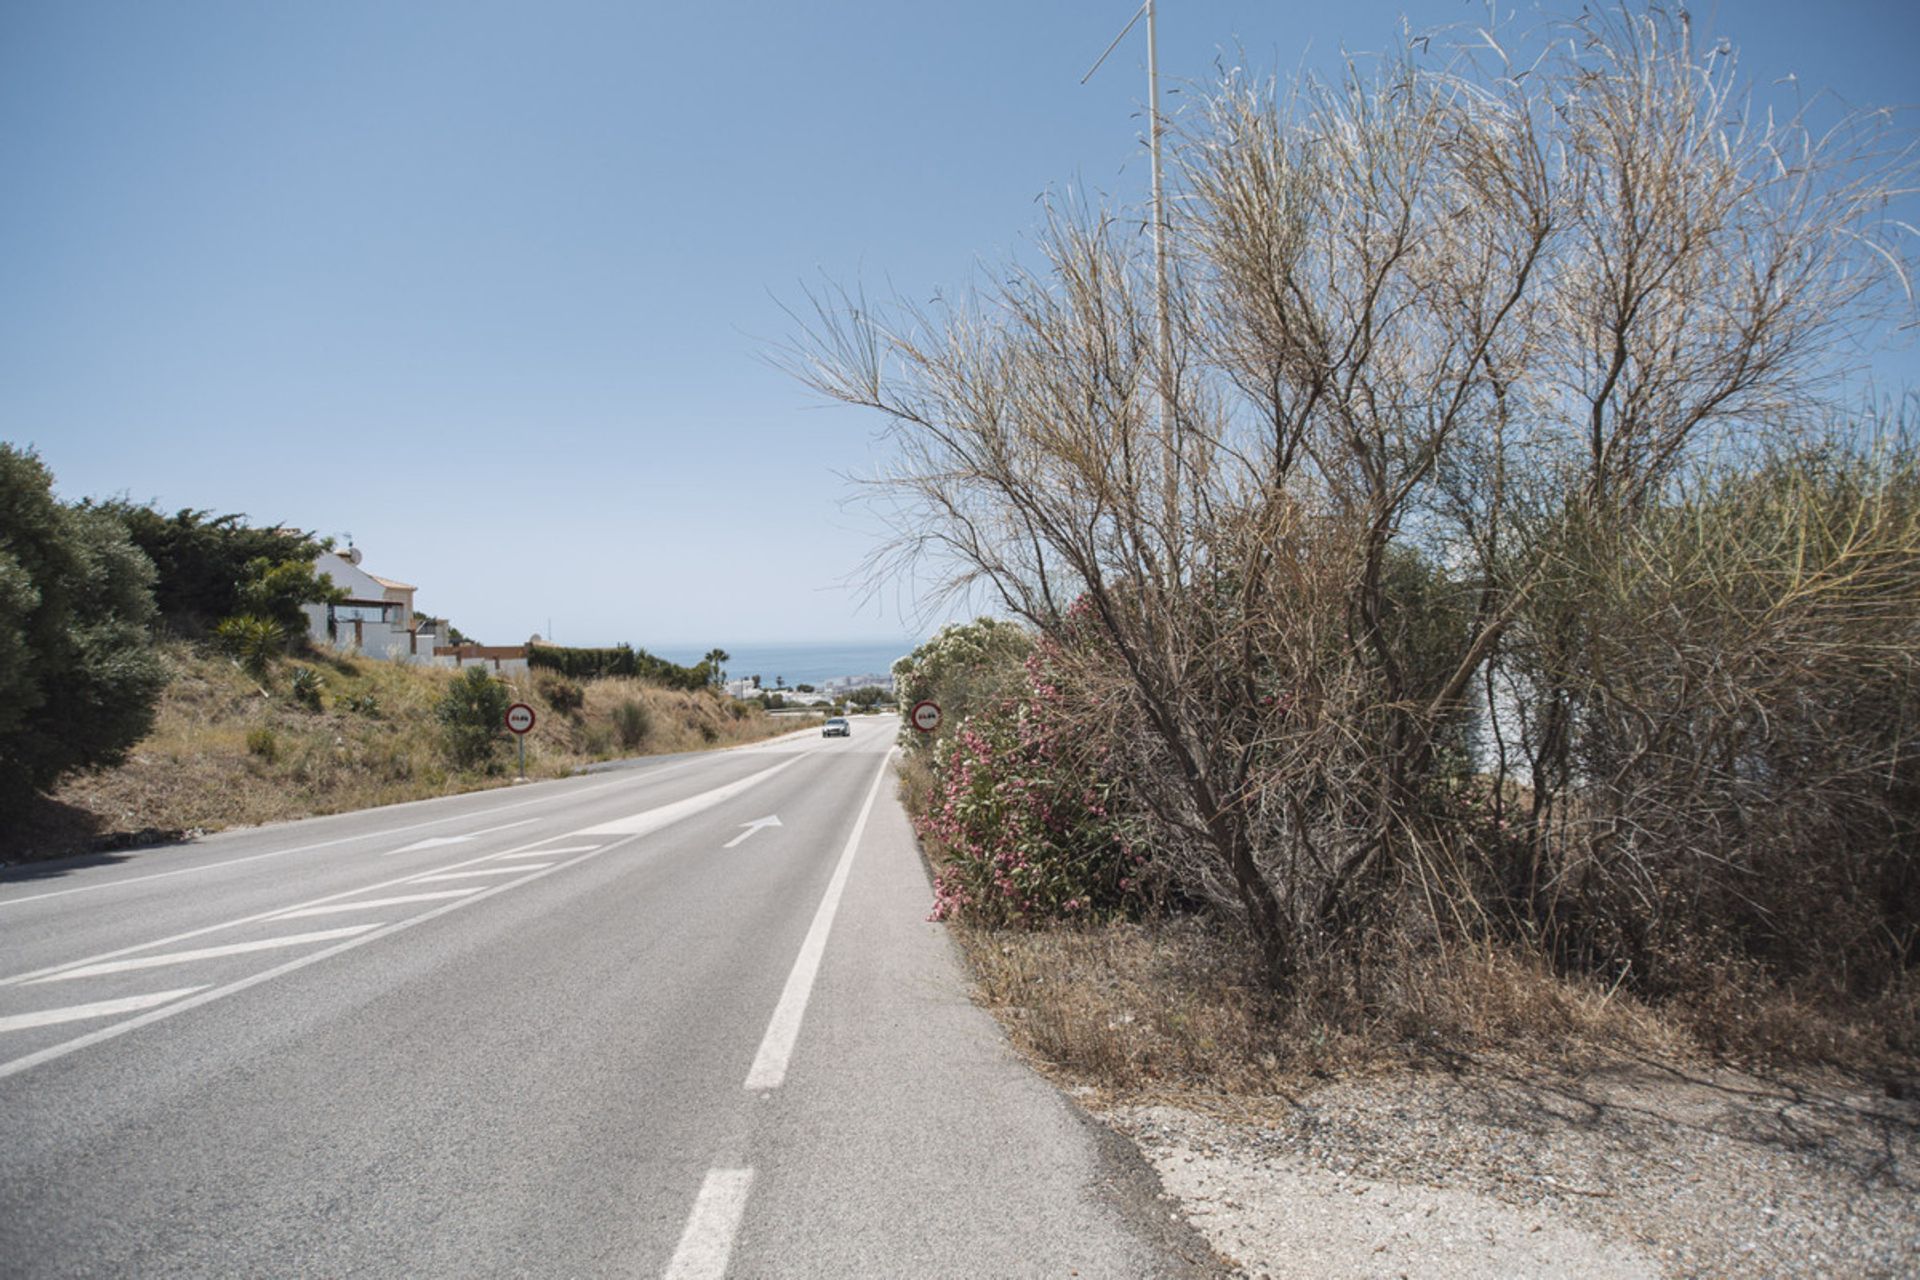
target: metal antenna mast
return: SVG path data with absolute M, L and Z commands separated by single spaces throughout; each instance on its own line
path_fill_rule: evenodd
M 1178 428 L 1172 404 L 1172 345 L 1169 313 L 1161 139 L 1163 126 L 1159 105 L 1156 0 L 1145 0 L 1080 81 L 1084 86 L 1144 15 L 1147 22 L 1152 241 L 1154 258 L 1157 337 L 1157 379 L 1160 395 L 1161 426 L 1167 442 L 1169 472 L 1166 478 L 1170 496 L 1178 486 L 1177 464 L 1180 451 L 1175 439 Z

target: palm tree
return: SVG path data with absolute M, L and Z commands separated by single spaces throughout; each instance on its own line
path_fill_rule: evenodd
M 724 683 L 725 675 L 723 664 L 731 659 L 731 655 L 723 649 L 716 647 L 708 652 L 701 661 L 708 666 L 711 672 L 710 682 L 717 685 Z

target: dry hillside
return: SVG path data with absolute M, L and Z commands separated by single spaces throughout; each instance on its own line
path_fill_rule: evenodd
M 444 754 L 435 708 L 456 673 L 355 658 L 296 659 L 278 663 L 265 683 L 254 680 L 227 659 L 184 644 L 172 644 L 164 652 L 171 676 L 152 732 L 132 749 L 123 765 L 70 777 L 27 819 L 0 835 L 0 860 L 22 860 L 361 808 L 506 784 L 513 774 L 511 743 L 503 741 L 492 769 L 457 770 Z M 598 760 L 738 745 L 789 731 L 797 724 L 711 693 L 669 690 L 622 678 L 573 683 L 544 673 L 508 677 L 514 699 L 534 705 L 540 721 L 528 739 L 528 775 L 558 778 Z M 315 672 L 324 683 L 317 712 L 292 696 L 297 672 Z

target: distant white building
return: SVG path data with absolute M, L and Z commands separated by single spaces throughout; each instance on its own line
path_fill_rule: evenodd
M 819 687 L 823 692 L 837 697 L 845 695 L 855 690 L 868 687 L 877 688 L 889 694 L 894 693 L 894 677 L 889 674 L 871 674 L 837 677 L 822 682 Z
M 479 662 L 499 671 L 521 671 L 527 668 L 526 648 L 451 644 L 450 626 L 445 620 L 418 616 L 414 607 L 415 585 L 373 575 L 362 567 L 362 553 L 355 547 L 323 553 L 315 560 L 314 571 L 345 593 L 345 599 L 334 603 L 302 606 L 309 623 L 309 638 L 313 644 L 384 660 L 457 667 Z

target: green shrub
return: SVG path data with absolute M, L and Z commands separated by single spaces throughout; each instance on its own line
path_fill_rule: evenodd
M 372 718 L 379 718 L 381 710 L 377 697 L 369 692 L 348 697 L 344 704 L 349 711 Z
M 651 733 L 652 727 L 651 716 L 646 707 L 635 699 L 626 699 L 617 705 L 612 712 L 613 727 L 621 747 L 628 750 L 637 749 Z
M 189 636 L 202 635 L 218 619 L 252 611 L 240 599 L 250 562 L 264 559 L 269 565 L 295 560 L 310 564 L 323 548 L 311 534 L 286 528 L 276 522 L 251 527 L 242 513 L 216 515 L 207 510 L 183 509 L 171 516 L 118 499 L 96 504 L 95 509 L 123 524 L 132 542 L 151 559 L 156 570 L 154 596 L 163 623 L 171 630 Z
M 128 540 L 119 521 L 88 508 L 63 505 L 52 496 L 53 478 L 34 453 L 0 443 L 0 812 L 12 819 L 24 798 L 75 768 L 115 763 L 149 730 L 166 673 L 146 628 L 154 613 L 151 564 Z
M 239 615 L 222 620 L 215 628 L 215 639 L 218 647 L 255 678 L 264 680 L 269 673 L 274 659 L 284 652 L 286 644 L 285 631 L 271 619 L 250 615 Z
M 1025 692 L 979 709 L 954 731 L 942 737 L 923 764 L 931 764 L 925 778 L 915 778 L 915 824 L 935 862 L 935 920 L 960 916 L 991 926 L 1058 920 L 1101 920 L 1134 914 L 1145 905 L 1144 854 L 1134 848 L 1135 836 L 1109 749 L 1080 732 L 1054 673 L 1036 664 Z
M 704 663 L 691 668 L 678 665 L 624 643 L 611 648 L 595 649 L 569 648 L 547 644 L 531 645 L 528 651 L 528 661 L 531 668 L 550 670 L 572 679 L 589 679 L 607 677 L 636 677 L 671 688 L 687 690 L 699 689 L 710 683 L 711 669 Z
M 505 736 L 504 717 L 511 700 L 506 684 L 495 679 L 482 667 L 470 667 L 452 684 L 436 708 L 436 717 L 441 724 L 443 746 L 450 759 L 461 768 L 494 767 L 495 748 Z
M 278 760 L 279 750 L 277 737 L 273 729 L 264 725 L 249 730 L 246 735 L 246 746 L 250 755 L 257 757 L 270 764 Z
M 319 672 L 311 668 L 301 667 L 294 672 L 291 681 L 291 694 L 295 702 L 313 712 L 320 712 L 323 708 L 322 697 L 325 685 L 324 679 Z
M 247 562 L 238 589 L 239 604 L 243 615 L 269 619 L 278 625 L 285 639 L 304 638 L 308 623 L 302 606 L 309 604 L 334 604 L 345 600 L 346 593 L 316 571 L 311 556 L 275 560 L 262 555 Z
M 940 732 L 907 734 L 909 750 L 925 753 L 973 713 L 991 707 L 1006 697 L 1019 696 L 1027 687 L 1025 663 L 1033 648 L 1033 636 L 1018 624 L 984 616 L 969 623 L 951 623 L 892 666 L 897 704 L 906 708 L 921 700 L 935 700 L 943 712 Z
M 554 711 L 565 714 L 578 711 L 584 704 L 585 692 L 581 685 L 563 676 L 542 675 L 537 681 L 536 686 L 538 693 Z

